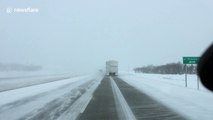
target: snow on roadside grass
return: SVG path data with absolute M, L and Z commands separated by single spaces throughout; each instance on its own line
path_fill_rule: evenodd
M 185 87 L 185 74 L 180 75 L 164 74 L 144 74 L 136 73 L 132 73 L 130 74 L 136 76 L 134 77 L 144 78 L 148 80 L 148 79 L 151 80 L 157 80 L 163 82 L 165 82 L 167 84 L 176 85 L 180 86 Z M 194 89 L 198 89 L 198 82 L 199 84 L 199 90 L 200 90 L 204 91 L 209 92 L 202 84 L 198 78 L 197 75 L 187 75 L 187 88 Z
M 197 91 L 195 82 L 196 84 L 197 79 L 196 75 L 192 76 L 190 76 L 188 80 L 190 86 L 187 88 L 184 87 L 184 76 L 182 75 L 164 75 L 144 74 L 124 74 L 120 76 L 120 77 L 129 84 L 146 93 L 150 96 L 174 110 L 190 119 L 195 120 L 202 120 L 200 119 L 208 120 L 212 120 L 213 118 L 213 93 L 211 93 L 203 88 L 201 89 L 203 90 L 198 90 Z M 193 86 L 195 83 L 195 87 Z

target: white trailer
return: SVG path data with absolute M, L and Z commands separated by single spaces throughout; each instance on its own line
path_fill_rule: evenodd
M 118 61 L 112 60 L 108 60 L 110 61 L 106 61 L 106 75 L 118 75 Z

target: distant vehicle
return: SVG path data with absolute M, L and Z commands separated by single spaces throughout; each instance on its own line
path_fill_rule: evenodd
M 118 74 L 118 61 L 112 60 L 108 60 L 110 61 L 106 61 L 106 75 L 117 76 Z

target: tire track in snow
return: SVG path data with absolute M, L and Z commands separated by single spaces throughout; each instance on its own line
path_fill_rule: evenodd
M 70 87 L 71 85 L 76 83 L 79 81 L 74 81 L 76 82 L 73 82 L 69 84 L 67 84 L 53 90 L 45 92 L 32 96 L 27 97 L 23 99 L 10 103 L 0 106 L 0 113 L 4 112 L 13 108 L 21 106 L 26 104 L 30 102 L 32 102 L 38 100 L 38 99 L 43 97 L 44 96 L 49 94 L 55 91 L 59 91 L 58 90 Z
M 72 104 L 86 92 L 91 86 L 90 84 L 94 84 L 94 81 L 87 81 L 89 82 L 85 83 L 77 88 L 72 90 L 58 98 L 55 99 L 45 105 L 39 109 L 36 110 L 30 113 L 19 119 L 20 120 L 51 120 L 55 120 L 62 115 L 65 111 L 69 109 L 70 106 L 72 106 Z

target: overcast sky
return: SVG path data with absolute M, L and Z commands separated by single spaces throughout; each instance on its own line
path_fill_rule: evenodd
M 42 65 L 46 70 L 69 71 L 76 73 L 85 73 L 105 67 L 105 61 L 110 59 L 119 60 L 119 65 L 121 70 L 127 70 L 129 65 L 132 68 L 152 64 L 157 65 L 181 61 L 183 56 L 200 56 L 205 49 L 213 42 L 213 0 L 18 0 L 14 1 L 4 0 L 0 0 L 0 63 L 14 63 Z M 27 7 L 40 9 L 38 13 L 10 13 L 5 12 L 7 8 L 29 8 Z

